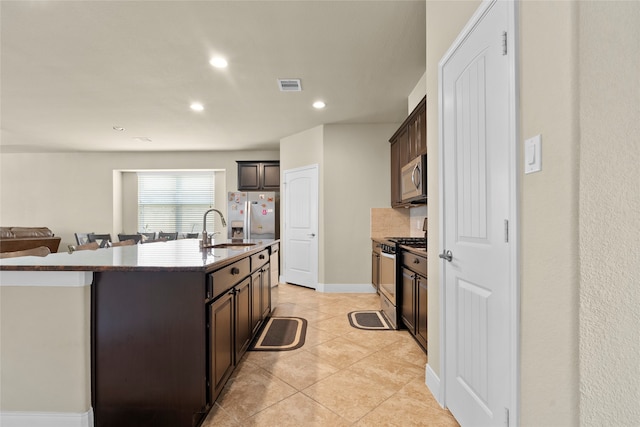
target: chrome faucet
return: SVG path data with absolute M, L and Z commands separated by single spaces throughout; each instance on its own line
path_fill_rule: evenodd
M 201 247 L 203 247 L 208 246 L 211 242 L 208 233 L 206 229 L 206 222 L 208 213 L 212 212 L 213 211 L 219 214 L 221 219 L 222 226 L 226 226 L 226 222 L 224 217 L 222 213 L 218 210 L 214 208 L 208 210 L 204 213 L 203 220 L 203 236 L 201 242 Z

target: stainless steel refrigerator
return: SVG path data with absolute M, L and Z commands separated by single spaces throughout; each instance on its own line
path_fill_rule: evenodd
M 275 192 L 228 192 L 228 207 L 227 211 L 228 221 L 228 239 L 275 239 L 279 238 L 279 214 L 278 210 L 279 200 L 279 193 Z

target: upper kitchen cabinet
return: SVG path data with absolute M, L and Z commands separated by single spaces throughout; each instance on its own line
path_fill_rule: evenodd
M 402 200 L 401 177 L 401 171 L 403 167 L 419 156 L 427 154 L 426 127 L 426 95 L 398 129 L 390 139 L 391 147 L 391 207 L 402 207 L 406 205 Z
M 395 134 L 391 141 L 391 151 L 390 155 L 391 163 L 391 203 L 392 207 L 400 206 L 402 204 L 401 189 L 401 167 L 407 162 L 403 163 L 403 160 L 407 157 L 408 141 L 408 131 L 406 127 L 400 129 L 400 131 Z
M 426 96 L 412 113 L 413 119 L 408 125 L 409 131 L 409 157 L 408 161 L 412 160 L 420 155 L 427 154 L 426 131 Z
M 279 191 L 280 185 L 280 168 L 279 161 L 237 161 L 238 165 L 238 191 Z

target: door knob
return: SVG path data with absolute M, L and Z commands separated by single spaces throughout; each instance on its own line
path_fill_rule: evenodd
M 440 254 L 439 253 L 439 258 L 444 259 L 449 262 L 451 262 L 453 257 L 452 254 L 451 250 L 447 250 Z

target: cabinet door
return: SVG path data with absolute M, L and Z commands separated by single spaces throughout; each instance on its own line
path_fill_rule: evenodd
M 270 315 L 271 311 L 271 283 L 270 279 L 271 277 L 270 264 L 268 263 L 262 268 L 262 277 L 260 290 L 261 292 L 261 320 L 266 319 Z
M 260 168 L 261 164 L 257 162 L 253 163 L 249 162 L 238 162 L 238 191 L 252 191 L 259 190 L 261 185 L 260 180 Z
M 416 116 L 415 124 L 416 130 L 416 140 L 415 144 L 416 156 L 423 155 L 427 155 L 427 141 L 426 132 L 427 128 L 426 121 L 426 106 L 423 105 L 419 110 Z
M 404 126 L 400 132 L 397 137 L 397 141 L 399 145 L 399 150 L 400 158 L 399 167 L 400 169 L 405 165 L 412 159 L 410 156 L 409 133 L 409 126 Z
M 252 337 L 251 300 L 251 279 L 249 276 L 235 287 L 235 326 L 236 324 L 235 332 L 236 336 L 235 343 L 235 347 L 236 363 L 240 359 L 248 347 Z
M 226 382 L 234 367 L 234 323 L 233 290 L 221 297 L 216 301 L 209 305 L 208 314 L 209 326 L 209 351 L 210 355 L 209 362 L 209 403 L 213 404 Z
M 251 308 L 251 323 L 252 331 L 255 332 L 258 328 L 260 324 L 261 318 L 262 309 L 261 298 L 261 283 L 263 279 L 261 270 L 257 270 L 254 274 L 251 275 L 252 288 L 251 293 L 252 297 Z
M 416 338 L 420 344 L 424 347 L 425 351 L 427 348 L 427 304 L 428 300 L 427 291 L 427 279 L 417 274 L 416 279 L 416 289 L 417 293 L 416 298 Z
M 266 191 L 279 191 L 280 185 L 280 168 L 279 163 L 264 163 L 262 167 L 262 189 Z
M 401 195 L 400 178 L 401 174 L 400 157 L 400 144 L 397 140 L 391 144 L 391 150 L 390 154 L 391 162 L 391 206 L 393 207 L 398 206 L 401 202 Z
M 377 252 L 372 252 L 372 284 L 375 288 L 377 293 L 379 293 L 379 268 L 380 256 Z
M 415 274 L 411 271 L 403 267 L 402 270 L 402 284 L 401 309 L 401 316 L 404 323 L 410 332 L 415 335 Z

